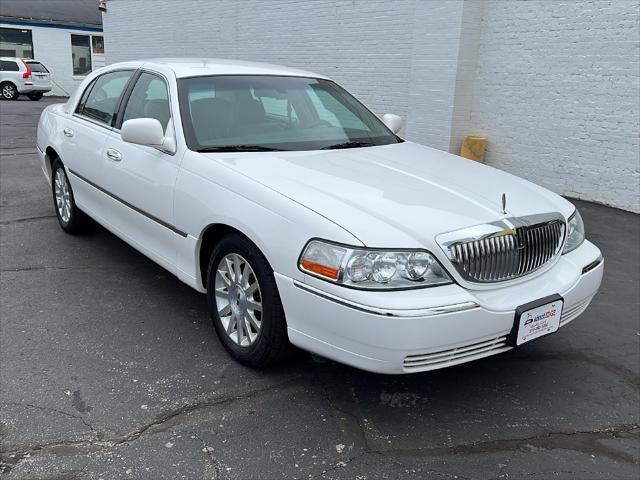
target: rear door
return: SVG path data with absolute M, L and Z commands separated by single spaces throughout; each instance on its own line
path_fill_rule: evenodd
M 43 88 L 51 88 L 51 77 L 50 73 L 46 67 L 42 63 L 35 61 L 25 61 L 26 65 L 28 66 L 31 71 L 31 76 L 32 82 L 34 87 Z
M 11 59 L 4 59 L 0 61 L 0 83 L 5 81 L 9 81 L 14 84 L 17 89 L 22 83 L 22 72 L 20 71 L 20 67 L 16 61 Z
M 80 208 L 103 220 L 107 220 L 110 207 L 108 200 L 101 191 L 105 173 L 103 157 L 104 147 L 107 136 L 112 130 L 117 107 L 128 83 L 133 74 L 133 70 L 120 70 L 106 73 L 98 77 L 85 89 L 73 114 L 60 123 L 60 155 L 66 167 L 73 190 L 76 202 Z

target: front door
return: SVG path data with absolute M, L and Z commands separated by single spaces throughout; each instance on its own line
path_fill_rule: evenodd
M 103 160 L 105 167 L 104 185 L 119 201 L 110 219 L 111 224 L 139 248 L 167 268 L 175 267 L 175 238 L 184 234 L 173 227 L 173 192 L 179 165 L 178 156 L 156 148 L 128 143 L 122 140 L 119 129 L 115 128 L 109 135 L 104 145 Z M 123 113 L 116 127 L 126 120 L 138 118 L 153 118 L 159 120 L 165 131 L 172 120 L 167 85 L 161 76 L 143 70 L 138 77 L 125 106 L 118 109 Z

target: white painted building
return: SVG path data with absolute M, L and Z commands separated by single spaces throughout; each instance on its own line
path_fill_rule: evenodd
M 105 65 L 104 44 L 101 21 L 101 15 L 94 0 L 1 0 L 0 5 L 0 56 L 27 58 L 33 58 L 43 63 L 51 71 L 54 89 L 48 95 L 69 96 L 89 72 Z
M 103 17 L 107 63 L 146 57 L 171 56 L 206 56 L 263 61 L 302 68 L 328 75 L 346 87 L 379 114 L 393 111 L 406 119 L 405 138 L 456 153 L 465 134 L 481 134 L 488 138 L 487 163 L 514 173 L 566 195 L 639 211 L 639 155 L 640 63 L 638 14 L 640 7 L 637 0 L 595 0 L 576 2 L 497 0 L 393 0 L 251 0 L 183 1 L 159 0 L 109 0 Z

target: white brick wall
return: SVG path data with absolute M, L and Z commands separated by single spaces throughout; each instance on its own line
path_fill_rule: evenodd
M 50 70 L 54 82 L 54 87 L 49 95 L 67 96 L 73 92 L 83 79 L 83 77 L 74 77 L 71 52 L 71 34 L 90 34 L 95 32 L 84 31 L 73 29 L 58 28 L 31 26 L 32 25 L 22 27 L 14 24 L 5 24 L 0 21 L 0 27 L 28 29 L 32 31 L 32 39 L 35 59 L 39 60 Z
M 405 117 L 405 138 L 457 153 L 463 135 L 477 133 L 488 136 L 488 162 L 547 186 L 560 193 L 638 211 L 638 89 L 638 1 L 559 2 L 542 0 L 537 2 L 460 0 L 223 0 L 207 1 L 187 0 L 110 0 L 103 20 L 107 63 L 146 57 L 173 56 L 207 56 L 271 62 L 316 71 L 334 78 L 379 114 L 393 112 Z
M 103 15 L 107 63 L 139 58 L 165 56 L 203 56 L 262 61 L 306 69 L 327 75 L 339 82 L 377 113 L 397 113 L 406 119 L 406 137 L 443 149 L 448 149 L 454 90 L 462 0 L 435 2 L 419 0 L 370 0 L 346 1 L 324 0 L 219 0 L 210 2 L 182 0 L 176 9 L 176 2 L 168 0 L 109 0 L 107 13 Z
M 640 67 L 638 2 L 619 0 L 602 1 L 556 2 L 542 0 L 525 2 L 511 1 L 485 1 L 476 77 L 474 82 L 471 122 L 475 131 L 488 137 L 487 163 L 526 178 L 562 194 L 612 205 L 639 212 L 639 152 Z

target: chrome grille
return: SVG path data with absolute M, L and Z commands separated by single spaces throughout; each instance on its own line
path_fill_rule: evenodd
M 564 239 L 565 224 L 563 220 L 555 219 L 531 225 L 523 225 L 490 234 L 482 238 L 453 242 L 448 245 L 450 258 L 461 275 L 466 279 L 473 282 L 495 282 L 509 280 L 526 275 L 539 269 L 558 255 Z

